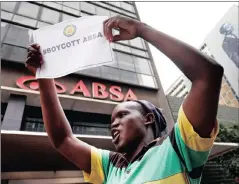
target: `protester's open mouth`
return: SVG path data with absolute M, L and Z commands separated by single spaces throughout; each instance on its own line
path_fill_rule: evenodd
M 120 134 L 118 134 L 117 136 L 116 134 L 116 138 L 115 136 L 112 141 L 114 143 L 112 144 L 117 144 L 120 136 Z
M 113 130 L 112 132 L 112 136 L 113 140 L 112 141 L 114 144 L 118 142 L 120 136 L 120 132 L 117 130 Z

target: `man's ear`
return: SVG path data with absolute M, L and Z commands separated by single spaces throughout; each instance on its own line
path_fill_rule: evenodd
M 145 117 L 145 121 L 146 119 L 145 124 L 146 125 L 150 125 L 154 123 L 155 119 L 155 117 L 153 113 L 148 113 Z

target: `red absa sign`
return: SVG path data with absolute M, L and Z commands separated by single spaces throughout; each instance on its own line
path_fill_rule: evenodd
M 16 84 L 18 87 L 23 89 L 30 90 L 37 90 L 39 89 L 39 85 L 37 81 L 34 76 L 24 76 L 17 79 Z M 66 93 L 66 87 L 58 82 L 55 81 L 55 83 L 58 95 L 59 94 Z M 29 83 L 29 87 L 26 86 L 26 83 Z
M 130 88 L 128 90 L 126 94 L 124 95 L 120 86 L 111 85 L 108 90 L 104 84 L 96 82 L 92 82 L 92 91 L 89 90 L 83 81 L 84 80 L 80 80 L 70 91 L 69 94 L 74 95 L 78 93 L 81 93 L 84 97 L 102 99 L 107 99 L 108 97 L 112 100 L 117 102 L 131 100 L 137 100 L 136 96 Z M 37 81 L 34 76 L 24 76 L 17 79 L 16 84 L 19 88 L 25 89 L 28 90 L 39 90 L 39 85 Z M 63 94 L 67 92 L 67 88 L 62 84 L 58 82 L 55 81 L 55 83 L 56 89 L 58 94 Z M 28 82 L 29 86 L 28 88 L 27 84 Z

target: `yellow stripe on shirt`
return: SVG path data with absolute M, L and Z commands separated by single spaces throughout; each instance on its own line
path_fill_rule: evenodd
M 199 134 L 195 132 L 193 127 L 191 123 L 190 123 L 183 110 L 183 109 L 182 105 L 179 110 L 178 117 L 178 124 L 181 136 L 184 142 L 187 146 L 193 150 L 198 151 L 209 151 L 212 146 L 213 142 L 214 142 L 219 131 L 219 125 L 217 119 L 215 125 L 215 126 L 210 135 L 211 138 L 203 138 L 198 135 Z
M 187 177 L 185 173 L 180 173 L 176 174 L 172 176 L 170 176 L 166 178 L 155 181 L 147 182 L 145 184 L 187 184 L 189 183 Z M 185 182 L 186 180 L 186 183 Z
M 99 149 L 94 148 L 96 147 L 91 146 L 91 173 L 89 174 L 83 171 L 83 174 L 85 182 L 87 182 L 95 184 L 102 184 L 104 180 L 104 176 L 102 164 L 102 157 L 101 150 Z

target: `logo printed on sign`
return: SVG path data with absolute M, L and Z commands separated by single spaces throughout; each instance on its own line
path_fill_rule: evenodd
M 63 34 L 68 37 L 73 36 L 75 34 L 76 30 L 76 26 L 74 25 L 67 25 L 64 29 Z

